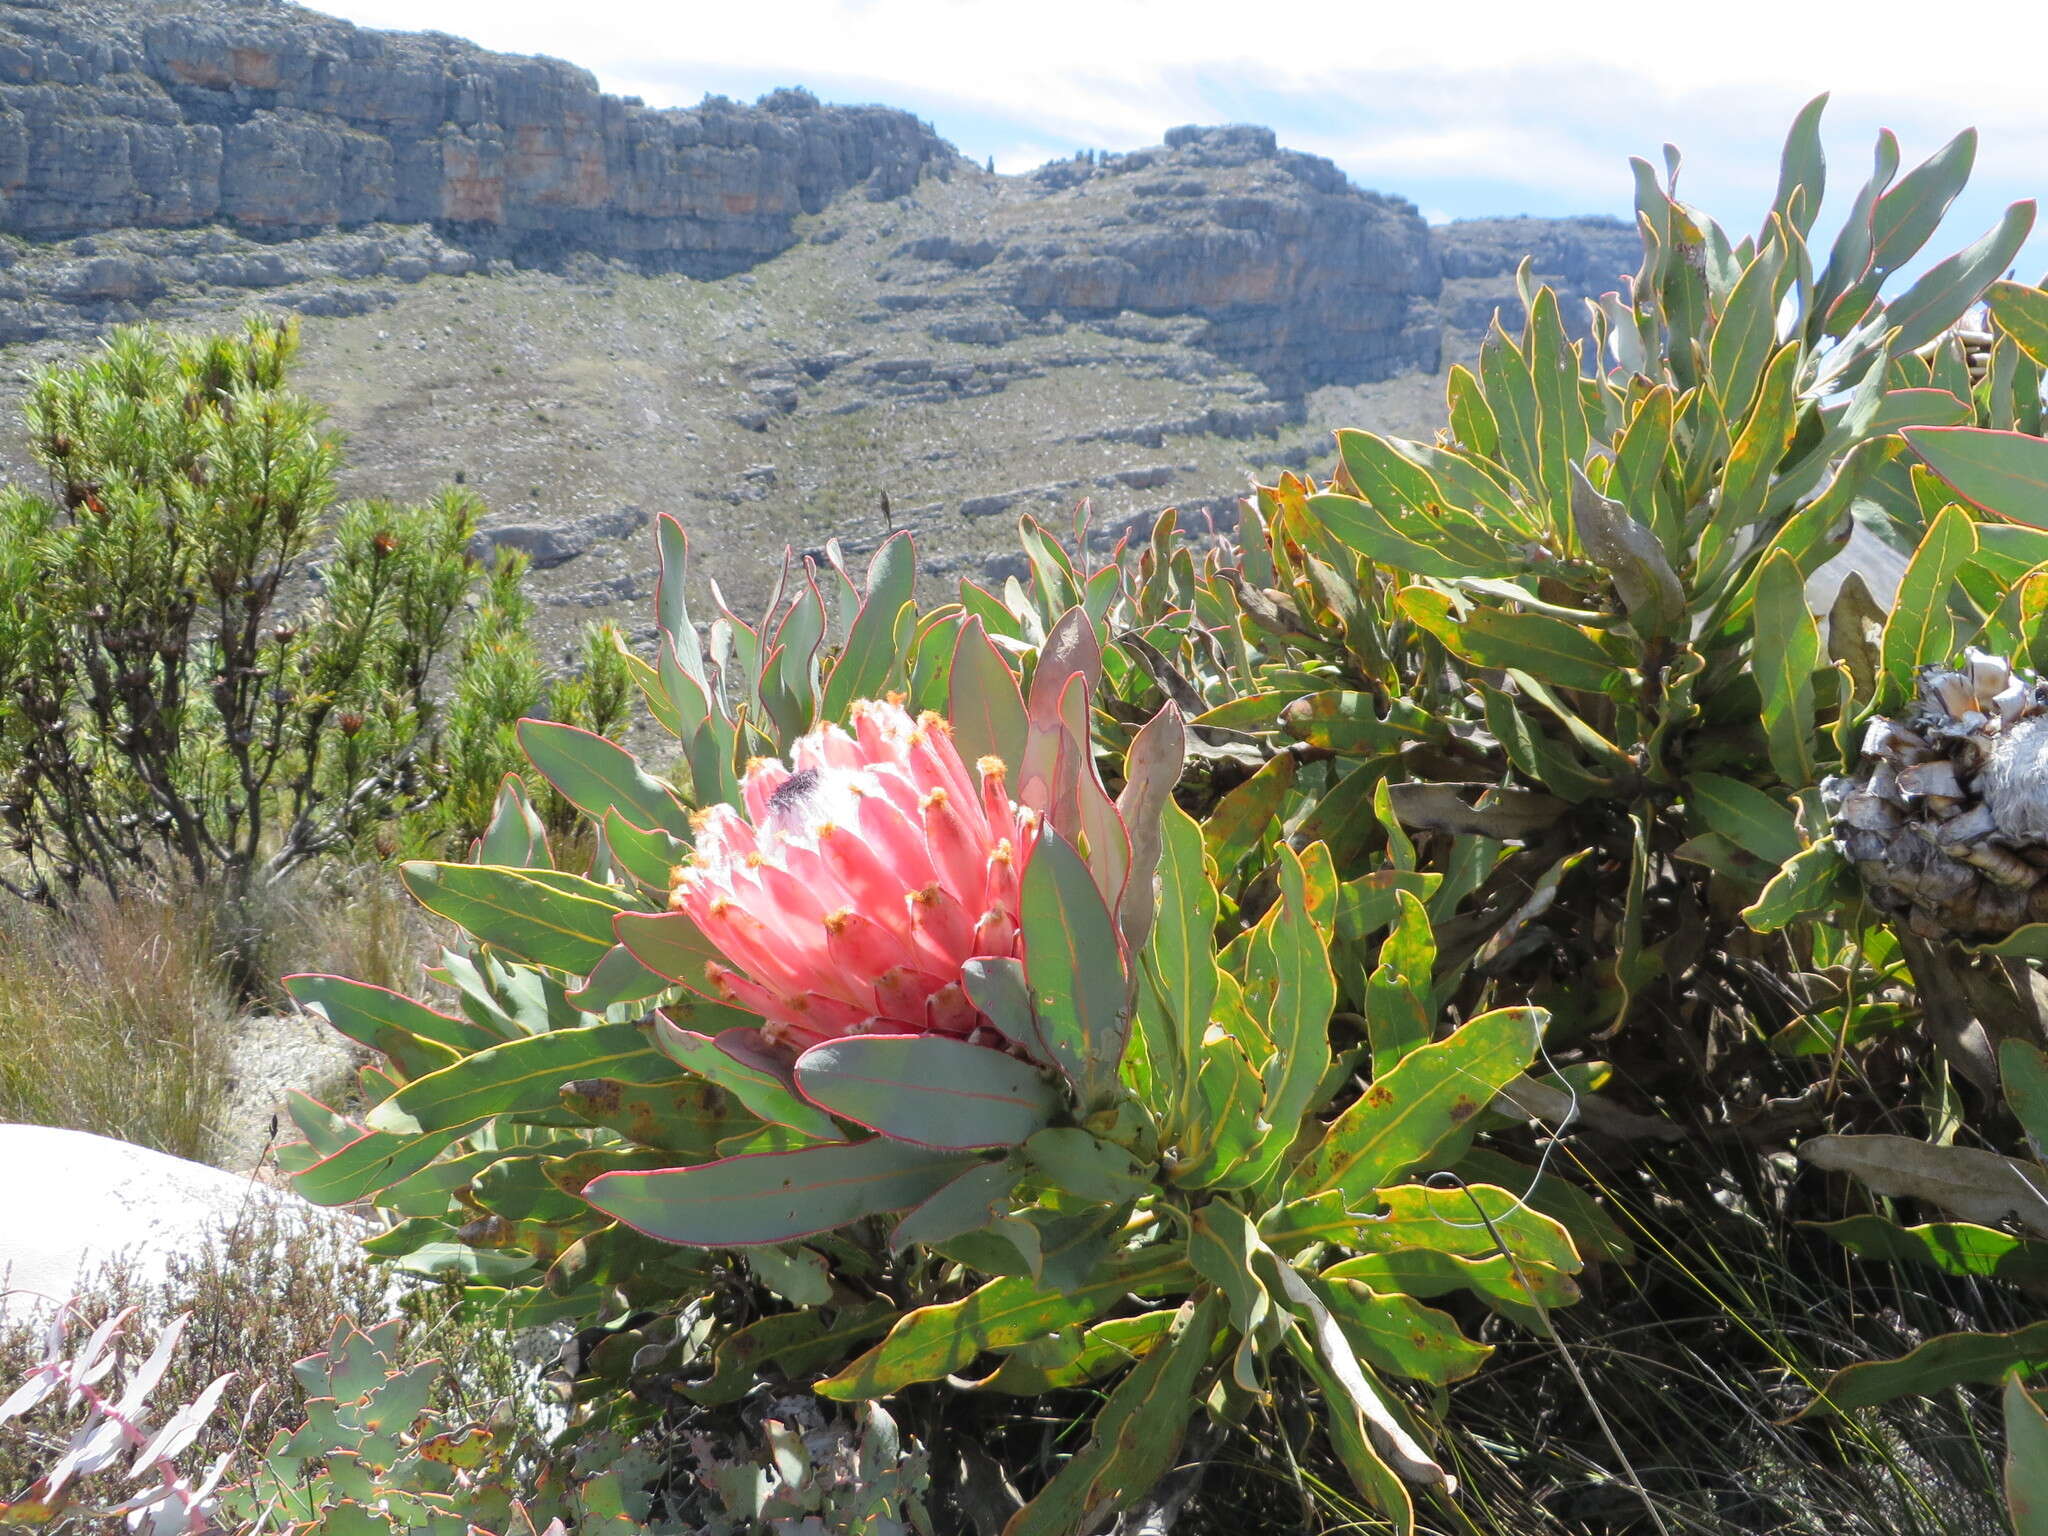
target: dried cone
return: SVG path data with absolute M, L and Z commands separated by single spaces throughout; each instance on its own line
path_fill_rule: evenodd
M 1821 785 L 1839 846 L 1880 906 L 1905 917 L 1913 932 L 1930 939 L 1996 940 L 2027 923 L 2048 921 L 2048 687 L 2017 677 L 2005 659 L 1970 650 L 1961 670 L 1923 668 L 1918 698 L 1898 720 L 1876 718 L 1868 726 L 1857 776 L 1831 778 Z
M 708 968 L 708 988 L 764 1018 L 763 1040 L 799 1052 L 824 1040 L 860 1033 L 936 1033 L 971 1038 L 985 1022 L 959 983 L 966 960 L 981 956 L 1012 958 L 1018 954 L 1021 871 L 1037 838 L 1038 817 L 1009 799 L 1005 765 L 991 756 L 970 770 L 955 749 L 947 723 L 931 713 L 914 720 L 895 702 L 860 701 L 852 709 L 852 733 L 828 723 L 797 741 L 788 766 L 774 759 L 751 762 L 741 785 L 747 816 L 720 804 L 699 816 L 693 861 L 676 872 L 671 897 L 732 964 Z

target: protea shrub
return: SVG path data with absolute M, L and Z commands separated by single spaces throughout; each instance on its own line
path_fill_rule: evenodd
M 1472 1166 L 1454 1194 L 1412 1180 L 1466 1158 L 1488 1102 L 1531 1068 L 1544 1016 L 1533 1008 L 1475 1011 L 1439 1038 L 1416 977 L 1434 968 L 1427 881 L 1341 865 L 1320 835 L 1275 842 L 1265 889 L 1228 896 L 1218 876 L 1230 849 L 1176 802 L 1188 760 L 1215 746 L 1188 725 L 1189 697 L 1102 703 L 1134 664 L 1130 601 L 1035 532 L 1038 597 L 961 586 L 960 602 L 918 611 L 907 540 L 885 544 L 860 584 L 842 569 L 793 573 L 757 627 L 724 610 L 701 638 L 681 601 L 682 534 L 662 520 L 657 658 L 632 664 L 653 713 L 678 740 L 687 795 L 607 738 L 557 722 L 525 721 L 519 737 L 536 770 L 595 826 L 588 866 L 561 869 L 516 775 L 470 861 L 404 866 L 412 893 L 466 933 L 436 974 L 458 997 L 459 1014 L 336 977 L 293 977 L 293 995 L 378 1052 L 360 1121 L 296 1100 L 306 1144 L 284 1155 L 301 1193 L 328 1204 L 368 1198 L 405 1219 L 371 1246 L 422 1273 L 463 1273 L 467 1292 L 514 1324 L 582 1320 L 569 1378 L 578 1401 L 628 1431 L 684 1400 L 711 1409 L 797 1379 L 832 1401 L 869 1402 L 999 1357 L 1000 1394 L 1100 1384 L 1108 1393 L 1088 1441 L 1008 1519 L 1009 1536 L 1071 1536 L 1139 1500 L 1168 1473 L 1197 1414 L 1232 1423 L 1281 1383 L 1320 1399 L 1334 1450 L 1365 1497 L 1412 1531 L 1415 1499 L 1449 1496 L 1432 1431 L 1382 1376 L 1442 1387 L 1475 1371 L 1489 1351 L 1426 1300 L 1452 1288 L 1528 1326 L 1577 1297 L 1578 1243 L 1598 1236 L 1526 1205 L 1530 1169 L 1502 1155 Z M 1375 996 L 1407 999 L 1369 1046 L 1333 1037 L 1335 950 L 1399 923 Z M 835 582 L 847 628 L 828 647 L 825 593 Z M 1121 752 L 1100 749 L 1104 722 L 1124 732 Z
M 1004 760 L 985 754 L 970 773 L 944 719 L 929 710 L 914 720 L 898 702 L 858 701 L 852 709 L 852 731 L 824 723 L 797 741 L 789 760 L 755 758 L 741 781 L 745 813 L 720 803 L 698 814 L 694 857 L 676 869 L 670 905 L 689 916 L 731 964 L 707 963 L 705 979 L 721 998 L 763 1016 L 762 1041 L 800 1049 L 842 1036 L 882 1033 L 976 1037 L 988 1022 L 961 985 L 970 958 L 1013 959 L 1018 951 L 1022 867 L 1037 839 L 1040 816 L 1011 800 Z

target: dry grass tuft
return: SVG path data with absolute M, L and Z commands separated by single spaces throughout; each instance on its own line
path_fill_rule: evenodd
M 84 897 L 61 915 L 8 903 L 0 906 L 0 1119 L 90 1131 L 187 1158 L 203 1158 L 210 1144 L 212 1117 L 229 1070 L 235 1000 L 223 974 L 212 925 L 192 903 L 134 894 Z
M 332 862 L 303 869 L 288 881 L 264 892 L 256 919 L 260 932 L 257 966 L 267 990 L 264 1000 L 281 1008 L 290 1007 L 277 978 L 300 971 L 334 974 L 417 995 L 426 961 L 436 950 L 435 920 L 408 897 L 392 868 L 372 862 L 350 863 Z
M 83 895 L 61 914 L 0 901 L 0 1119 L 95 1132 L 185 1158 L 208 1162 L 223 1149 L 240 1018 L 250 1013 L 290 1011 L 279 977 L 299 970 L 328 972 L 415 992 L 434 937 L 428 922 L 382 865 L 333 865 L 312 869 L 264 895 L 249 920 L 255 936 L 254 958 L 237 967 L 225 936 L 238 928 L 216 914 L 209 893 L 177 888 Z M 302 1083 L 317 1096 L 334 1085 Z M 234 983 L 246 975 L 251 997 Z

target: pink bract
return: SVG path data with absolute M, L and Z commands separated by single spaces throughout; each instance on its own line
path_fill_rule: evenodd
M 676 871 L 670 905 L 688 915 L 731 964 L 706 966 L 707 988 L 766 1019 L 761 1033 L 769 1043 L 800 1051 L 826 1039 L 865 1033 L 938 1033 L 965 1038 L 985 1023 L 959 982 L 968 959 L 1018 955 L 1020 874 L 1037 836 L 1038 816 L 1009 799 L 1006 764 L 987 756 L 969 771 L 944 720 L 930 712 L 914 720 L 895 702 L 860 701 L 851 710 L 852 731 L 822 724 L 796 742 L 789 765 L 767 758 L 750 763 L 741 785 L 746 814 L 715 805 L 697 818 L 695 857 Z

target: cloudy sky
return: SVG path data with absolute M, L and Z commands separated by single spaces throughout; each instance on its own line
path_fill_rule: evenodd
M 1274 126 L 1284 144 L 1329 156 L 1361 184 L 1410 197 L 1432 219 L 1491 214 L 1628 213 L 1626 158 L 1676 141 L 1687 154 L 1680 193 L 1734 227 L 1751 227 L 1770 198 L 1783 127 L 1806 98 L 1831 90 L 1826 133 L 1837 209 L 1862 181 L 1877 127 L 1897 131 L 1909 166 L 1967 125 L 1982 130 L 1977 177 L 1952 216 L 1950 249 L 1989 227 L 2007 201 L 2048 192 L 2048 93 L 2039 86 L 2048 52 L 2048 7 L 1997 0 L 1966 5 L 1878 0 L 1832 5 L 1765 0 L 1547 8 L 1502 0 L 1420 0 L 1389 8 L 1361 0 L 525 0 L 309 0 L 364 25 L 448 31 L 504 51 L 555 54 L 589 67 L 605 87 L 661 105 L 690 105 L 712 91 L 747 100 L 779 85 L 804 85 L 829 101 L 883 101 L 923 116 L 965 153 L 1015 172 L 1082 148 L 1124 150 L 1155 142 L 1175 123 L 1246 121 Z M 2021 275 L 2037 281 L 2048 264 L 2048 238 L 2037 237 L 2022 257 Z

